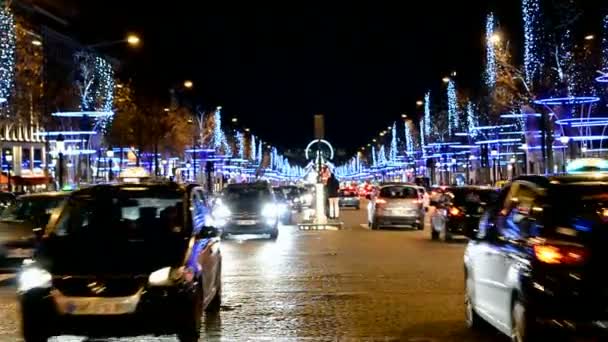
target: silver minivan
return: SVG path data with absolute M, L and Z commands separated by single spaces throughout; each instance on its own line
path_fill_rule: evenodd
M 424 213 L 423 201 L 420 197 L 418 187 L 414 185 L 395 183 L 397 184 L 383 185 L 378 189 L 377 195 L 371 198 L 368 207 L 368 223 L 370 228 L 375 230 L 382 227 L 405 228 L 412 228 L 420 230 L 424 228 Z

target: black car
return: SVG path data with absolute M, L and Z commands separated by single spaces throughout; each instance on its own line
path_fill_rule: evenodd
M 464 257 L 465 283 L 466 323 L 475 329 L 487 321 L 516 341 L 542 341 L 554 328 L 561 332 L 574 332 L 578 334 L 602 334 L 605 341 L 607 328 L 608 288 L 605 275 L 608 254 L 608 176 L 530 176 L 518 178 L 501 191 L 497 205 L 488 209 L 480 222 L 479 229 L 467 246 Z
M 269 235 L 270 239 L 276 239 L 279 233 L 278 226 L 280 211 L 279 205 L 277 203 L 270 185 L 265 182 L 251 183 L 231 184 L 226 187 L 217 201 L 213 212 L 213 216 L 218 226 L 222 226 L 222 236 L 234 235 L 265 234 Z
M 340 189 L 338 194 L 339 196 L 339 207 L 342 208 L 353 208 L 357 210 L 361 209 L 360 208 L 360 200 L 358 194 L 358 193 L 344 189 Z
M 293 215 L 292 211 L 293 205 L 291 200 L 285 194 L 280 187 L 275 187 L 277 188 L 273 188 L 276 204 L 277 204 L 279 219 L 281 223 L 287 225 L 292 223 L 293 219 Z
M 187 188 L 173 183 L 142 183 L 138 184 L 99 185 L 73 192 L 62 207 L 52 215 L 44 235 L 39 237 L 39 245 L 33 260 L 24 266 L 17 278 L 22 326 L 25 342 L 46 341 L 48 337 L 66 334 L 99 337 L 127 336 L 176 333 L 180 341 L 194 342 L 199 340 L 203 311 L 219 311 L 221 299 L 221 257 L 217 230 L 207 225 L 209 210 L 203 190 L 198 187 Z
M 50 192 L 46 193 L 38 193 L 20 196 L 0 214 L 0 271 L 5 272 L 13 272 L 18 270 L 21 266 L 24 260 L 33 256 L 35 245 L 35 238 L 36 230 L 41 230 L 46 226 L 53 210 L 60 206 L 69 193 L 63 192 Z
M 276 188 L 281 191 L 284 197 L 288 202 L 289 206 L 294 210 L 298 212 L 301 212 L 304 206 L 302 197 L 303 193 L 303 189 L 297 186 L 291 185 L 286 186 L 281 186 Z
M 10 192 L 0 192 L 0 213 L 1 213 L 11 204 L 16 200 L 16 195 Z
M 480 219 L 487 206 L 495 202 L 498 195 L 497 191 L 493 189 L 480 187 L 452 187 L 448 188 L 436 199 L 431 203 L 435 208 L 431 215 L 431 238 L 434 240 L 441 238 L 445 241 L 451 240 L 453 235 L 462 235 L 469 236 L 477 227 Z

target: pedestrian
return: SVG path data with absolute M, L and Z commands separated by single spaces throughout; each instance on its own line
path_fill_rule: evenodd
M 328 178 L 326 187 L 327 189 L 327 195 L 329 199 L 329 216 L 331 219 L 335 219 L 339 218 L 339 189 L 340 185 L 339 182 L 333 173 L 331 173 Z

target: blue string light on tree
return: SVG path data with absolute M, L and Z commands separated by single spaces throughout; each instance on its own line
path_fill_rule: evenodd
M 460 125 L 460 121 L 458 109 L 458 102 L 455 83 L 454 79 L 449 79 L 447 88 L 448 106 L 448 131 L 449 137 L 458 129 Z
M 425 94 L 424 107 L 424 136 L 425 134 L 428 139 L 431 135 L 432 130 L 431 121 L 431 112 L 430 107 L 431 95 L 430 91 Z
M 7 101 L 12 91 L 14 85 L 15 67 L 15 47 L 16 42 L 14 16 L 8 7 L 2 5 L 0 8 L 0 103 Z
M 420 129 L 420 139 L 421 147 L 424 154 L 424 148 L 426 145 L 426 141 L 424 131 L 424 118 L 419 121 Z
M 486 36 L 485 38 L 486 42 L 486 61 L 485 80 L 486 86 L 490 89 L 494 88 L 496 84 L 496 69 L 496 51 L 495 46 L 497 42 L 497 37 L 495 31 L 496 24 L 495 23 L 495 18 L 493 13 L 488 13 L 486 20 L 486 26 L 485 30 Z
M 244 160 L 245 158 L 245 153 L 244 134 L 239 131 L 237 131 L 236 134 L 236 138 L 238 146 L 238 156 L 239 158 Z
M 376 147 L 374 146 L 372 146 L 372 166 L 376 166 L 377 164 Z
M 252 134 L 251 137 L 251 145 L 250 143 L 251 149 L 251 158 L 249 158 L 253 161 L 255 161 L 257 160 L 256 155 L 256 139 L 255 135 Z
M 467 122 L 469 135 L 472 137 L 476 137 L 478 133 L 477 130 L 472 129 L 479 126 L 479 122 L 478 117 L 473 104 L 470 100 L 469 102 L 468 100 L 466 112 L 467 110 Z
M 391 131 L 391 142 L 390 149 L 389 158 L 391 162 L 396 162 L 397 158 L 397 140 L 396 123 L 393 123 Z
M 380 165 L 386 165 L 387 163 L 387 158 L 386 154 L 385 147 L 383 144 L 380 148 L 378 155 L 378 157 Z
M 410 122 L 409 120 L 404 123 L 405 131 L 406 147 L 406 151 L 408 155 L 412 154 L 414 150 L 414 141 L 413 139 L 411 125 L 411 120 Z
M 231 154 L 228 150 L 226 138 L 223 131 L 221 127 L 221 107 L 217 107 L 214 116 L 213 139 L 213 147 L 217 150 L 223 150 L 227 154 Z
M 260 139 L 258 143 L 258 149 L 256 162 L 259 166 L 261 164 L 263 156 L 263 143 L 261 139 Z
M 524 70 L 526 83 L 531 85 L 539 74 L 541 62 L 538 55 L 539 53 L 539 44 L 541 32 L 541 19 L 540 0 L 522 0 L 522 12 L 524 36 Z
M 606 15 L 603 19 L 603 33 L 601 50 L 602 56 L 601 55 L 602 69 L 606 72 L 608 72 L 608 15 Z
M 103 58 L 99 57 L 96 57 L 95 62 L 95 69 L 97 85 L 96 89 L 97 111 L 104 112 L 112 112 L 114 97 L 114 71 L 111 64 Z M 110 118 L 109 116 L 102 116 L 98 118 L 98 122 L 102 129 L 104 129 L 108 123 Z

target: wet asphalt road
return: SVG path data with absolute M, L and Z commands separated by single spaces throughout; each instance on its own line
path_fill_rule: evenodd
M 447 244 L 430 241 L 428 227 L 423 231 L 370 231 L 361 224 L 367 221 L 363 207 L 361 211 L 344 211 L 345 230 L 339 231 L 300 231 L 294 226 L 283 227 L 276 242 L 261 240 L 228 240 L 222 242 L 224 304 L 219 315 L 206 317 L 203 335 L 205 341 L 410 341 L 414 342 L 449 341 L 507 341 L 503 337 L 492 331 L 481 334 L 474 334 L 466 329 L 463 322 L 463 280 L 462 261 L 464 240 Z M 2 282 L 0 288 L 0 341 L 19 341 L 19 335 L 13 282 L 9 279 Z M 116 339 L 122 341 L 177 341 L 172 337 L 141 337 L 134 339 Z M 83 341 L 76 337 L 59 337 L 52 341 Z

